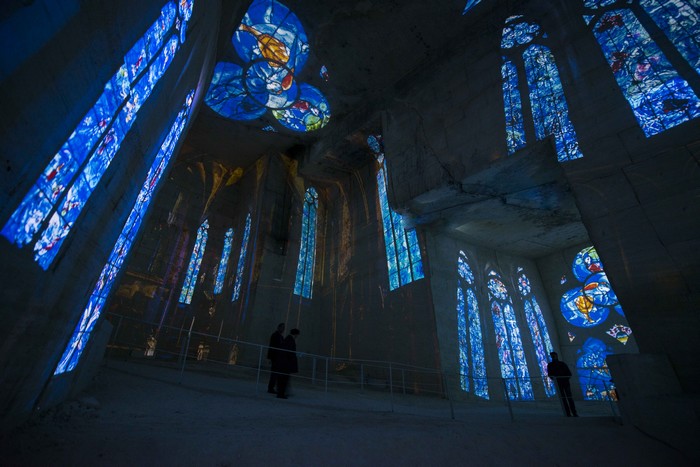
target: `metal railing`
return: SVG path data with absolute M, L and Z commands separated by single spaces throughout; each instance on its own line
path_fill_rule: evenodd
M 299 372 L 293 376 L 295 386 L 328 393 L 343 391 L 343 398 L 334 398 L 335 403 L 343 399 L 351 403 L 359 397 L 370 409 L 409 412 L 419 412 L 423 410 L 442 411 L 454 419 L 487 412 L 492 416 L 500 413 L 506 419 L 514 420 L 522 416 L 562 416 L 563 410 L 560 399 L 553 389 L 556 385 L 547 378 L 522 378 L 517 381 L 511 381 L 501 378 L 487 378 L 481 382 L 488 387 L 487 396 L 480 397 L 463 390 L 463 375 L 393 362 L 336 358 L 297 351 Z M 254 394 L 266 392 L 267 380 L 271 372 L 266 357 L 268 346 L 227 338 L 212 334 L 194 331 L 194 321 L 178 328 L 161 325 L 157 336 L 157 324 L 107 312 L 106 318 L 112 322 L 114 328 L 105 354 L 109 359 L 118 358 L 164 366 L 179 371 L 178 382 L 182 383 L 186 372 L 197 372 L 225 378 L 233 378 L 254 382 Z M 605 393 L 609 396 L 600 400 L 575 400 L 579 415 L 620 418 L 612 387 Z M 609 386 L 608 380 L 599 383 Z M 513 387 L 521 388 L 514 394 Z

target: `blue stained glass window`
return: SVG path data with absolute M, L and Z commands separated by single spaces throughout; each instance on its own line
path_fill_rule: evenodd
M 606 400 L 611 398 L 616 399 L 609 369 L 605 360 L 607 356 L 613 353 L 612 349 L 600 340 L 592 337 L 589 337 L 578 351 L 579 357 L 577 360 L 577 370 L 580 386 L 585 400 Z
M 234 228 L 229 228 L 225 235 L 224 244 L 215 282 L 214 293 L 219 295 L 222 291 L 227 269 L 227 267 L 231 250 L 234 233 Z
M 160 16 L 125 56 L 124 63 L 105 86 L 101 95 L 48 165 L 7 222 L 0 233 L 20 248 L 33 241 L 37 232 L 44 228 L 34 246 L 35 260 L 43 269 L 47 269 L 58 253 L 63 242 L 96 186 L 114 158 L 140 107 L 149 96 L 154 86 L 167 69 L 179 47 L 176 30 L 184 31 L 187 22 L 176 16 L 177 8 L 175 2 L 168 2 L 161 11 Z M 191 14 L 192 2 L 180 2 L 181 14 Z M 172 34 L 168 41 L 164 40 L 171 30 Z M 67 190 L 64 200 L 59 202 Z M 53 211 L 50 220 L 45 221 Z
M 512 62 L 504 58 L 502 69 L 504 105 L 506 123 L 506 135 L 509 154 L 511 154 L 525 146 L 525 134 L 522 110 L 522 103 L 518 86 L 519 84 L 516 67 Z
M 108 260 L 99 276 L 92 293 L 67 346 L 55 370 L 54 375 L 73 370 L 78 363 L 81 355 L 94 327 L 125 258 L 141 225 L 156 188 L 162 176 L 172 157 L 174 150 L 187 123 L 195 91 L 191 91 L 186 98 L 185 102 L 153 162 L 131 211 L 113 248 Z
M 482 331 L 479 309 L 474 289 L 475 287 L 474 276 L 470 267 L 465 253 L 460 251 L 458 262 L 457 313 L 460 374 L 460 381 L 461 387 L 466 393 L 472 390 L 475 395 L 485 399 L 489 399 Z
M 296 80 L 309 56 L 309 44 L 305 31 L 296 15 L 276 0 L 253 0 L 241 23 L 233 35 L 232 43 L 242 65 L 228 62 L 220 62 L 216 64 L 210 87 L 205 98 L 206 104 L 220 115 L 233 120 L 256 120 L 270 110 L 273 116 L 284 126 L 292 131 L 303 132 L 316 130 L 326 125 L 330 118 L 330 108 L 325 97 L 317 88 L 305 83 L 300 83 Z
M 381 134 L 368 137 L 368 144 L 374 153 L 380 165 L 377 175 L 378 191 L 387 258 L 390 291 L 411 282 L 423 278 L 424 274 L 419 243 L 415 229 L 406 230 L 403 225 L 403 217 L 389 207 L 386 184 L 387 177 L 383 151 Z
M 318 200 L 318 195 L 315 188 L 311 187 L 306 190 L 305 194 L 302 218 L 302 233 L 298 264 L 294 290 L 294 294 L 310 299 L 312 295 L 313 280 L 315 259 L 316 236 Z
M 496 343 L 501 364 L 501 375 L 505 381 L 508 397 L 512 400 L 533 400 L 534 398 L 521 337 L 512 302 L 506 287 L 497 272 L 490 270 L 487 284 L 492 315 L 496 337 Z
M 179 302 L 185 304 L 190 304 L 193 296 L 194 290 L 208 239 L 208 231 L 209 225 L 208 220 L 205 220 L 198 229 L 196 238 L 181 292 Z
M 681 77 L 631 9 L 624 2 L 620 2 L 620 9 L 597 12 L 597 8 L 616 2 L 588 2 L 584 3 L 594 15 L 589 24 L 610 66 L 616 80 L 642 129 L 648 138 L 700 115 L 700 101 L 686 80 Z M 698 71 L 698 36 L 700 29 L 698 14 L 684 1 L 661 2 L 650 0 L 643 0 L 639 3 L 666 34 L 687 61 Z
M 242 242 L 241 247 L 234 286 L 234 289 L 232 297 L 232 302 L 238 299 L 240 295 L 240 291 L 242 283 L 242 279 L 244 268 L 247 249 L 250 234 L 251 224 L 251 214 L 248 213 L 246 220 Z
M 580 283 L 564 293 L 560 302 L 560 309 L 563 316 L 569 323 L 575 326 L 587 328 L 597 326 L 606 320 L 612 309 L 621 316 L 625 316 L 616 295 L 611 286 L 597 252 L 593 246 L 582 249 L 576 256 L 572 265 L 573 273 Z
M 548 360 L 548 353 L 553 350 L 547 327 L 541 310 L 536 298 L 532 292 L 530 282 L 522 267 L 518 269 L 518 287 L 524 306 L 525 316 L 535 349 L 536 358 L 540 371 L 546 394 L 551 397 L 556 394 L 553 382 L 548 376 L 547 368 Z
M 480 3 L 481 0 L 467 0 L 467 1 L 463 10 L 462 15 L 466 14 L 467 12 L 479 3 Z
M 508 149 L 511 154 L 525 145 L 526 141 L 523 121 L 522 106 L 516 62 L 521 63 L 525 71 L 529 90 L 529 97 L 535 131 L 536 139 L 541 140 L 551 135 L 554 139 L 558 161 L 562 162 L 584 157 L 580 151 L 575 130 L 568 116 L 568 108 L 557 68 L 551 51 L 546 47 L 535 42 L 547 38 L 538 25 L 524 20 L 523 16 L 513 16 L 507 20 L 503 32 L 501 45 L 504 55 L 502 69 L 504 104 L 504 110 L 506 117 L 506 134 Z

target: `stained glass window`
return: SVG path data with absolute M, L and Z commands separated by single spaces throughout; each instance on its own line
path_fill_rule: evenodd
M 184 38 L 184 33 L 192 8 L 192 1 L 181 1 L 178 8 L 175 2 L 168 2 L 161 11 L 160 16 L 124 57 L 124 63 L 105 86 L 103 92 L 50 162 L 3 228 L 0 233 L 20 248 L 34 241 L 35 260 L 44 270 L 49 267 L 93 191 L 114 158 L 123 140 L 133 124 L 138 112 L 170 65 Z
M 402 216 L 389 207 L 386 184 L 387 177 L 386 168 L 384 164 L 384 155 L 381 135 L 368 137 L 368 145 L 374 153 L 380 166 L 377 175 L 378 193 L 382 218 L 388 269 L 390 291 L 424 277 L 420 248 L 415 228 L 408 230 L 404 228 Z
M 229 228 L 226 232 L 224 240 L 224 244 L 220 261 L 217 272 L 214 290 L 214 294 L 219 294 L 223 291 L 223 286 L 227 270 L 228 263 L 231 250 L 234 233 L 234 228 Z
M 305 31 L 296 15 L 285 6 L 275 0 L 253 0 L 241 23 L 233 35 L 232 42 L 240 63 L 220 62 L 216 64 L 212 80 L 205 99 L 207 105 L 222 116 L 234 120 L 256 120 L 269 110 L 282 125 L 293 131 L 304 132 L 320 129 L 327 124 L 330 118 L 330 109 L 326 98 L 317 88 L 305 83 L 298 82 L 296 78 L 301 72 L 308 58 L 310 48 Z
M 521 337 L 512 301 L 506 287 L 498 273 L 492 270 L 488 276 L 488 283 L 489 299 L 496 337 L 496 343 L 501 365 L 501 375 L 505 382 L 508 397 L 512 400 L 533 400 L 534 398 Z
M 564 318 L 574 326 L 587 328 L 599 325 L 607 319 L 611 309 L 623 317 L 624 314 L 617 297 L 610 284 L 597 252 L 593 246 L 582 249 L 576 256 L 572 265 L 572 272 L 579 282 L 576 286 L 563 294 L 560 303 L 561 312 Z
M 194 97 L 194 91 L 190 91 L 182 108 L 175 120 L 150 168 L 145 181 L 137 197 L 134 205 L 92 292 L 87 304 L 54 373 L 56 375 L 73 370 L 77 364 L 88 341 L 116 278 L 138 232 L 157 186 L 169 163 L 175 148 L 187 123 L 190 114 L 190 110 Z
M 481 322 L 478 304 L 475 292 L 475 285 L 474 276 L 470 267 L 465 253 L 461 250 L 458 259 L 457 315 L 460 375 L 460 386 L 466 392 L 472 391 L 477 396 L 485 399 L 489 399 Z
M 481 0 L 467 0 L 467 1 L 463 10 L 462 15 L 466 14 L 467 12 L 479 3 L 480 3 Z
M 179 302 L 185 304 L 190 304 L 192 299 L 200 268 L 203 257 L 205 251 L 208 238 L 208 232 L 209 224 L 207 219 L 199 227 L 185 278 L 181 292 Z
M 650 16 L 676 47 L 678 52 L 698 71 L 700 65 L 698 39 L 700 32 L 700 20 L 697 9 L 684 0 L 663 1 L 651 0 L 640 0 L 641 9 L 624 1 L 603 1 L 585 0 L 586 13 L 584 17 L 591 28 L 610 66 L 616 80 L 642 129 L 648 138 L 700 115 L 700 101 L 688 82 L 680 76 L 665 54 L 639 20 L 639 15 Z
M 577 360 L 577 370 L 580 386 L 585 400 L 606 400 L 610 398 L 616 399 L 609 369 L 605 360 L 607 356 L 613 353 L 612 349 L 600 340 L 590 336 L 584 343 L 578 352 L 579 356 Z
M 314 188 L 310 187 L 305 193 L 302 220 L 302 234 L 297 271 L 294 290 L 294 294 L 307 298 L 311 298 L 312 294 L 316 240 L 316 219 L 318 204 L 318 194 Z
M 251 226 L 251 214 L 248 213 L 246 220 L 244 231 L 236 274 L 232 299 L 233 302 L 239 298 L 242 283 L 242 279 L 244 268 Z
M 553 350 L 547 327 L 541 310 L 537 300 L 533 293 L 529 279 L 525 273 L 523 268 L 518 268 L 517 272 L 518 276 L 518 287 L 524 307 L 525 315 L 535 349 L 536 357 L 546 394 L 551 397 L 556 393 L 553 382 L 548 376 L 547 368 L 548 360 L 548 353 Z
M 529 89 L 529 102 L 531 107 L 536 139 L 541 140 L 551 135 L 554 139 L 558 160 L 562 162 L 582 157 L 578 144 L 576 134 L 568 115 L 568 108 L 557 68 L 551 50 L 539 42 L 546 42 L 546 36 L 537 24 L 525 21 L 522 16 L 513 16 L 508 19 L 504 28 L 501 45 L 504 54 L 502 69 L 504 104 L 504 110 L 506 118 L 506 136 L 508 149 L 511 154 L 525 145 L 526 137 L 523 124 L 522 103 L 519 88 L 518 68 L 523 68 Z

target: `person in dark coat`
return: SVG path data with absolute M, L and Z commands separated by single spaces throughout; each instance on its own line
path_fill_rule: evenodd
M 567 417 L 573 416 L 578 417 L 574 401 L 571 390 L 570 383 L 571 372 L 568 366 L 565 362 L 559 360 L 557 352 L 551 352 L 550 354 L 552 361 L 548 364 L 547 369 L 548 377 L 552 379 L 556 380 L 559 391 L 559 395 Z
M 285 323 L 279 323 L 275 332 L 270 337 L 267 355 L 267 359 L 270 360 L 271 368 L 270 378 L 268 384 L 268 393 L 277 394 L 277 390 L 279 386 L 278 378 L 280 374 L 279 369 L 281 353 L 279 349 L 282 348 L 284 337 Z
M 288 336 L 284 339 L 280 353 L 280 373 L 277 384 L 278 388 L 277 395 L 278 398 L 287 399 L 287 389 L 289 382 L 290 374 L 298 372 L 298 364 L 296 350 L 296 338 L 299 336 L 300 332 L 297 328 L 291 330 Z

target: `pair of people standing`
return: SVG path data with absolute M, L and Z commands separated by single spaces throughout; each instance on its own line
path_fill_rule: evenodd
M 287 399 L 286 395 L 290 377 L 290 374 L 298 372 L 298 365 L 296 351 L 296 338 L 300 335 L 300 331 L 296 328 L 291 330 L 288 335 L 284 338 L 285 323 L 280 323 L 275 332 L 271 335 L 269 345 L 267 357 L 271 363 L 271 370 L 270 379 L 268 383 L 268 393 L 277 394 L 278 398 Z

